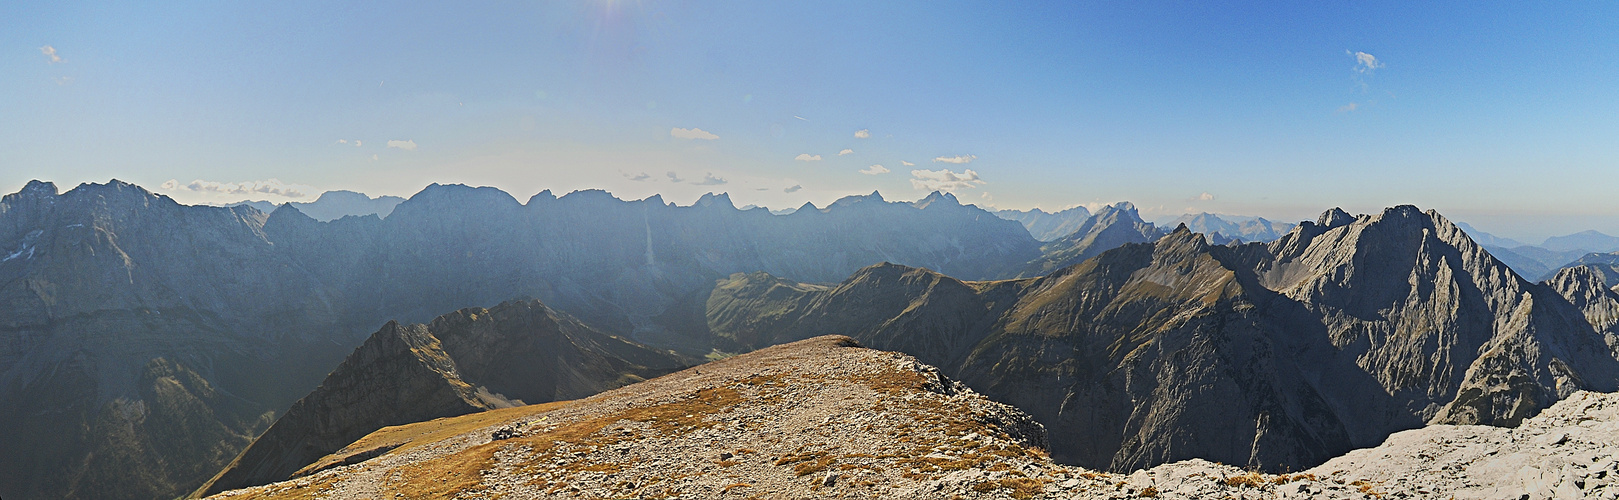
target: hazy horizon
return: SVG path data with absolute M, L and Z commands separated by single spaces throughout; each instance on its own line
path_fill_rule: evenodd
M 658 3 L 594 1 L 470 6 L 325 4 L 104 6 L 10 3 L 0 14 L 0 187 L 48 177 L 63 187 L 120 178 L 193 205 L 243 200 L 308 201 L 327 189 L 404 197 L 432 182 L 495 186 L 515 195 L 602 188 L 629 200 L 654 195 L 686 203 L 708 192 L 729 192 L 736 204 L 786 208 L 879 190 L 892 199 L 916 199 L 937 188 L 984 207 L 1048 210 L 1131 201 L 1150 219 L 1200 211 L 1302 221 L 1335 205 L 1357 213 L 1410 203 L 1525 243 L 1588 229 L 1619 235 L 1619 210 L 1602 180 L 1619 161 L 1619 64 L 1618 6 L 1344 4 L 1209 6 L 1160 3 L 1115 5 Z
M 1128 199 L 1103 203 L 1095 202 L 1048 209 L 1039 207 L 1023 209 L 990 206 L 957 196 L 962 205 L 974 205 L 991 211 L 1006 210 L 1030 210 L 1036 208 L 1051 213 L 1082 206 L 1092 213 L 1106 206 L 1122 202 L 1129 202 L 1136 205 L 1144 220 L 1162 226 L 1182 216 L 1206 213 L 1229 217 L 1262 217 L 1270 221 L 1293 223 L 1316 220 L 1321 213 L 1334 208 L 1341 208 L 1355 215 L 1376 213 L 1396 205 L 1360 209 L 1338 206 L 1327 206 L 1317 211 L 1293 216 L 1285 215 L 1194 211 L 1190 212 L 1164 212 L 1161 207 L 1142 207 Z M 1538 245 L 1547 238 L 1594 230 L 1612 235 L 1619 233 L 1596 229 L 1617 222 L 1607 217 L 1545 217 L 1530 215 L 1516 217 L 1526 224 L 1543 228 L 1570 228 L 1562 232 L 1534 232 L 1526 235 L 1492 231 L 1488 222 L 1480 224 L 1477 220 L 1492 221 L 1503 217 L 1492 216 L 1470 219 L 1456 218 L 1442 209 L 1416 205 L 1423 210 L 1434 209 L 1454 222 L 1467 224 L 1478 230 L 1496 236 L 1515 240 L 1526 245 Z M 599 190 L 623 201 L 639 201 L 655 196 L 663 198 L 665 202 L 681 206 L 694 206 L 703 196 L 723 194 L 729 196 L 730 192 L 722 190 L 705 192 L 689 199 L 676 198 L 660 193 L 639 197 L 626 197 L 608 189 L 589 188 L 567 191 L 546 189 L 533 193 L 514 192 L 495 186 L 468 185 L 472 187 L 495 187 L 510 195 L 520 203 L 526 204 L 529 199 L 540 192 L 549 191 L 559 198 L 578 191 Z M 277 205 L 291 201 L 304 203 L 313 202 L 327 191 L 311 194 L 307 198 L 278 201 L 252 196 L 224 201 L 209 200 L 189 202 L 174 196 L 160 187 L 140 186 L 156 193 L 175 198 L 177 202 L 188 205 L 213 206 L 229 206 L 251 202 L 269 202 Z M 905 193 L 901 196 L 876 190 L 888 202 L 913 202 L 921 200 L 932 193 Z M 400 194 L 375 194 L 343 189 L 328 190 L 353 192 L 375 199 L 386 196 L 408 199 L 428 186 Z M 775 206 L 739 203 L 733 197 L 733 203 L 737 208 L 760 207 L 774 211 L 800 208 L 803 203 L 793 206 Z M 871 192 L 846 194 L 823 203 L 808 201 L 819 208 L 825 208 L 838 199 L 849 196 L 866 196 Z M 70 185 L 45 179 L 32 179 L 55 184 L 62 193 L 84 183 Z M 16 193 L 23 186 L 19 186 L 0 194 Z M 109 179 L 91 184 L 103 184 L 119 179 Z M 1557 220 L 1558 224 L 1545 224 L 1549 220 Z

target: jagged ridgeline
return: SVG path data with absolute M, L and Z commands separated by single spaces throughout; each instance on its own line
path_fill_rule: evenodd
M 1125 471 L 1182 459 L 1201 458 L 1271 470 L 1301 470 L 1354 448 L 1375 446 L 1391 433 L 1432 423 L 1513 425 L 1578 389 L 1613 391 L 1619 380 L 1611 327 L 1616 303 L 1595 272 L 1569 276 L 1559 288 L 1526 282 L 1500 263 L 1439 214 L 1405 206 L 1355 218 L 1336 209 L 1269 244 L 1214 246 L 1183 227 L 1155 242 L 1126 245 L 1041 278 L 971 283 L 919 268 L 891 265 L 870 266 L 835 287 L 806 285 L 759 273 L 733 276 L 710 296 L 708 318 L 714 333 L 750 347 L 768 345 L 837 332 L 876 348 L 907 351 L 997 400 L 1025 409 L 1048 427 L 1053 457 L 1079 465 Z
M 558 198 L 544 192 L 523 203 L 496 189 L 433 185 L 394 207 L 387 217 L 352 216 L 321 223 L 288 204 L 268 214 L 252 208 L 186 206 L 128 183 L 86 184 L 66 192 L 38 180 L 0 200 L 0 446 L 0 494 L 7 498 L 166 498 L 192 491 L 228 462 L 277 415 L 311 390 L 355 347 L 387 320 L 422 323 L 446 312 L 531 296 L 606 332 L 700 356 L 713 349 L 702 307 L 715 280 L 734 272 L 762 270 L 800 281 L 837 281 L 865 265 L 887 260 L 978 278 L 1000 277 L 1039 255 L 1039 244 L 1019 225 L 940 193 L 911 204 L 888 202 L 875 195 L 848 197 L 825 208 L 806 206 L 788 216 L 735 208 L 725 195 L 703 197 L 695 206 L 675 206 L 658 199 L 620 201 L 601 191 L 577 192 Z

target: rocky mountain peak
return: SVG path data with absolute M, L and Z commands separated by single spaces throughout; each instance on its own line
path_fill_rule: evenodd
M 713 194 L 715 193 L 708 193 L 700 197 L 694 205 L 696 207 L 706 207 L 721 208 L 735 210 L 736 208 L 731 199 L 727 193 Z
M 837 207 L 850 206 L 863 203 L 870 203 L 874 205 L 886 204 L 886 201 L 878 191 L 874 191 L 868 195 L 851 195 L 840 198 L 832 203 L 829 207 Z
M 34 180 L 30 180 L 16 195 L 23 195 L 41 197 L 53 197 L 59 194 L 57 186 L 53 182 Z
M 530 198 L 524 205 L 532 207 L 546 204 L 557 200 L 558 198 L 551 190 L 546 189 L 530 197 Z
M 1355 217 L 1346 212 L 1340 208 L 1335 207 L 1323 213 L 1316 221 L 1316 225 L 1326 228 L 1331 228 L 1347 224 L 1354 222 Z
M 924 198 L 913 203 L 915 207 L 925 209 L 937 205 L 941 207 L 958 207 L 962 205 L 954 194 L 949 192 L 934 191 Z
M 413 217 L 418 217 L 436 212 L 458 210 L 509 209 L 521 206 L 521 203 L 509 194 L 497 188 L 485 186 L 481 187 L 473 187 L 462 184 L 450 184 L 444 185 L 433 183 L 395 207 L 394 213 L 403 214 Z

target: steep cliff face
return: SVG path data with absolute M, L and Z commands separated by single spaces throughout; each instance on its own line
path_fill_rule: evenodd
M 514 406 L 578 398 L 659 375 L 695 362 L 663 351 L 650 349 L 591 329 L 534 301 L 513 301 L 491 309 L 471 308 L 444 315 L 427 324 L 402 325 L 391 321 L 359 347 L 311 393 L 297 402 L 198 493 L 204 494 L 284 480 L 303 467 L 382 427 Z
M 1061 268 L 1073 265 L 1112 249 L 1131 243 L 1152 242 L 1165 234 L 1153 225 L 1142 220 L 1133 205 L 1126 201 L 1103 208 L 1072 233 L 1042 246 L 1040 257 L 1030 261 L 1017 272 L 1005 276 L 1030 277 L 1042 276 Z
M 789 337 L 817 333 L 846 333 L 870 345 L 913 353 L 990 396 L 1026 410 L 1049 427 L 1054 457 L 1086 466 L 1128 470 L 1181 459 L 1202 458 L 1273 469 L 1309 467 L 1354 447 L 1375 445 L 1392 432 L 1433 423 L 1513 424 L 1578 389 L 1612 390 L 1619 382 L 1619 362 L 1582 310 L 1550 288 L 1524 282 L 1437 214 L 1400 206 L 1376 215 L 1354 217 L 1335 209 L 1268 245 L 1214 246 L 1183 227 L 1151 244 L 1130 244 L 1037 279 L 996 282 L 956 282 L 923 270 L 886 266 L 867 269 L 835 288 L 804 288 L 760 275 L 740 275 L 716 288 L 708 316 L 716 333 L 774 330 Z

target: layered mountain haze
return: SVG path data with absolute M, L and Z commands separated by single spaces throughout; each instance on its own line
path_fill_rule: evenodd
M 401 325 L 392 321 L 370 337 L 325 379 L 319 387 L 296 403 L 199 492 L 204 495 L 288 479 L 294 473 L 379 428 L 500 408 L 580 398 L 692 365 L 695 361 L 598 332 L 535 301 L 506 302 L 491 309 L 471 308 L 442 316 L 427 324 Z
M 1169 222 L 1165 227 L 1176 227 L 1183 224 L 1193 232 L 1205 234 L 1213 245 L 1223 245 L 1231 241 L 1248 242 L 1268 242 L 1276 240 L 1289 232 L 1296 224 L 1270 221 L 1261 217 L 1241 217 L 1223 216 L 1204 212 L 1197 214 L 1187 214 Z
M 398 204 L 406 199 L 395 196 L 381 196 L 373 198 L 361 193 L 343 190 L 323 192 L 314 202 L 289 202 L 279 205 L 266 201 L 246 201 L 227 204 L 223 206 L 249 206 L 269 214 L 282 205 L 289 205 L 317 220 L 327 222 L 349 216 L 358 216 L 375 215 L 381 218 L 386 218 Z
M 1126 470 L 1195 457 L 1274 470 L 1307 468 L 1354 447 L 1373 446 L 1392 432 L 1433 423 L 1513 425 L 1577 389 L 1613 390 L 1619 383 L 1619 361 L 1580 310 L 1553 290 L 1520 279 L 1440 215 L 1406 206 L 1359 218 L 1335 209 L 1268 245 L 1215 246 L 1183 227 L 1152 244 L 1130 244 L 1039 279 L 965 283 L 922 269 L 885 265 L 867 269 L 836 287 L 806 287 L 763 275 L 738 275 L 716 288 L 708 318 L 715 333 L 742 342 L 780 342 L 829 333 L 847 334 L 870 346 L 912 353 L 987 395 L 1029 412 L 1049 428 L 1054 458 L 1090 467 Z
M 1556 252 L 1565 252 L 1572 251 L 1584 253 L 1599 252 L 1611 252 L 1619 249 L 1619 237 L 1612 236 L 1593 230 L 1589 230 L 1567 235 L 1548 238 L 1538 246 Z
M 998 210 L 994 212 L 996 216 L 1010 220 L 1014 220 L 1024 225 L 1033 237 L 1042 242 L 1048 242 L 1070 235 L 1079 229 L 1091 216 L 1090 212 L 1084 206 L 1079 206 L 1052 213 L 1048 213 L 1037 208 L 1026 211 L 1014 210 Z
M 1017 273 L 1015 277 L 1031 277 L 1044 275 L 1061 268 L 1076 264 L 1111 249 L 1130 243 L 1141 243 L 1155 241 L 1164 234 L 1160 229 L 1141 219 L 1134 205 L 1128 202 L 1121 202 L 1103 208 L 1068 235 L 1041 246 L 1042 255 L 1037 259 L 1031 261 Z M 971 279 L 970 275 L 961 277 Z

